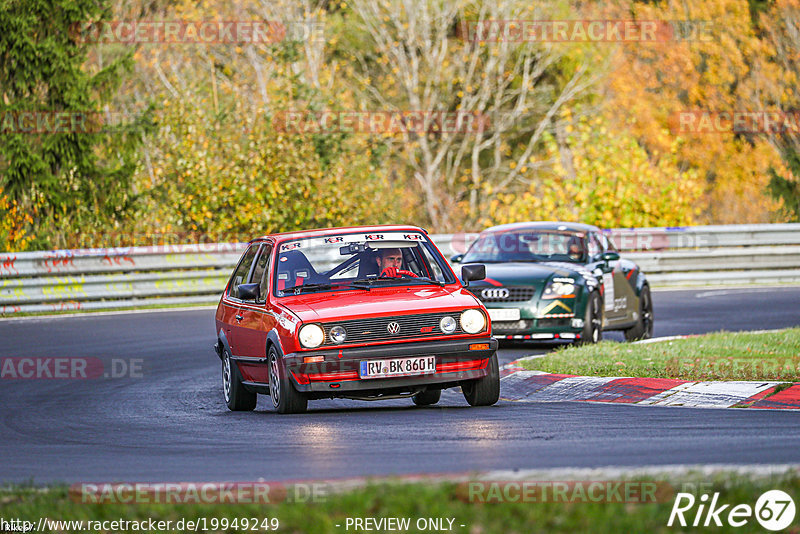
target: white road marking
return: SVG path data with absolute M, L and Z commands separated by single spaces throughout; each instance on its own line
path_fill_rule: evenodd
M 642 405 L 705 407 L 725 408 L 733 406 L 780 383 L 778 382 L 752 381 L 729 381 L 725 382 L 687 382 L 636 403 Z

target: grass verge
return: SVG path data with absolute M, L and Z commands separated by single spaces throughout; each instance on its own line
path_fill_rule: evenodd
M 696 337 L 644 344 L 605 342 L 594 345 L 567 347 L 541 358 L 523 361 L 522 366 L 528 369 L 557 373 L 590 376 L 613 376 L 671 378 L 691 380 L 764 380 L 788 382 L 800 381 L 800 328 L 793 328 L 771 333 L 721 332 Z
M 37 525 L 40 517 L 63 521 L 143 520 L 166 521 L 205 521 L 210 526 L 215 517 L 218 523 L 224 518 L 228 520 L 228 526 L 207 529 L 216 532 L 235 532 L 243 529 L 229 526 L 235 518 L 277 519 L 279 532 L 316 533 L 350 533 L 367 531 L 347 525 L 347 518 L 409 518 L 411 527 L 406 532 L 419 532 L 418 518 L 438 518 L 453 519 L 451 532 L 470 534 L 494 533 L 565 532 L 675 532 L 667 524 L 677 491 L 696 494 L 698 505 L 700 495 L 719 492 L 718 504 L 746 504 L 753 507 L 761 493 L 777 488 L 787 493 L 797 502 L 800 497 L 800 476 L 796 471 L 781 475 L 757 476 L 728 473 L 701 476 L 688 474 L 677 482 L 651 477 L 637 477 L 636 482 L 652 481 L 659 485 L 656 502 L 588 502 L 590 498 L 576 498 L 572 489 L 566 493 L 566 498 L 548 502 L 520 502 L 522 493 L 510 492 L 512 502 L 499 502 L 487 492 L 482 493 L 484 502 L 474 496 L 471 501 L 467 483 L 381 483 L 341 493 L 331 493 L 316 502 L 283 502 L 271 504 L 85 504 L 72 500 L 66 487 L 52 487 L 45 492 L 32 488 L 16 488 L 0 491 L 0 515 L 4 520 L 21 519 Z M 724 527 L 716 531 L 748 532 L 763 531 L 756 519 L 752 516 L 743 528 Z M 685 514 L 690 523 L 697 510 L 697 505 Z M 75 528 L 62 527 L 60 532 L 76 532 Z M 582 481 L 581 486 L 587 488 L 591 481 Z

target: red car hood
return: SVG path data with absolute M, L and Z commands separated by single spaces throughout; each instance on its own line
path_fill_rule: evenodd
M 472 294 L 460 287 L 450 288 L 432 286 L 416 287 L 408 286 L 355 291 L 344 291 L 333 293 L 308 294 L 281 298 L 278 302 L 294 313 L 304 322 L 311 322 L 341 319 L 356 319 L 368 317 L 399 315 L 422 313 L 458 311 L 468 308 L 480 307 L 479 302 Z

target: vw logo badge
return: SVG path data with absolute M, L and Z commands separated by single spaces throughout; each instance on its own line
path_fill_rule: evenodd
M 387 325 L 387 329 L 390 334 L 395 334 L 399 333 L 400 329 L 400 327 L 399 323 L 395 322 L 391 322 Z
M 484 299 L 504 299 L 508 298 L 510 293 L 507 288 L 489 288 L 482 290 L 481 294 Z

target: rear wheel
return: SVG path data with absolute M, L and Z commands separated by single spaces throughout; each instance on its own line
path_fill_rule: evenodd
M 641 292 L 639 302 L 639 316 L 636 325 L 629 329 L 624 331 L 626 341 L 632 341 L 651 338 L 653 331 L 653 306 L 649 286 L 645 285 Z
M 471 406 L 487 406 L 495 404 L 498 401 L 500 388 L 499 379 L 499 367 L 496 353 L 491 356 L 489 363 L 489 373 L 484 377 L 477 379 L 463 382 L 461 386 L 464 397 Z
M 432 405 L 438 403 L 441 397 L 441 389 L 430 389 L 425 391 L 418 393 L 412 397 L 414 403 L 419 406 L 423 406 Z
M 586 307 L 584 322 L 584 327 L 581 336 L 580 344 L 592 344 L 597 343 L 602 340 L 602 301 L 598 292 L 594 291 L 589 296 L 589 300 Z
M 302 413 L 306 411 L 308 400 L 306 396 L 296 390 L 288 377 L 281 360 L 274 346 L 270 346 L 268 355 L 269 367 L 269 383 L 270 395 L 273 405 L 277 412 L 282 414 L 297 413 Z
M 242 383 L 242 379 L 237 366 L 232 360 L 229 350 L 223 348 L 222 371 L 223 395 L 228 408 L 233 411 L 251 411 L 255 409 L 257 402 L 257 394 L 253 392 L 248 391 Z

